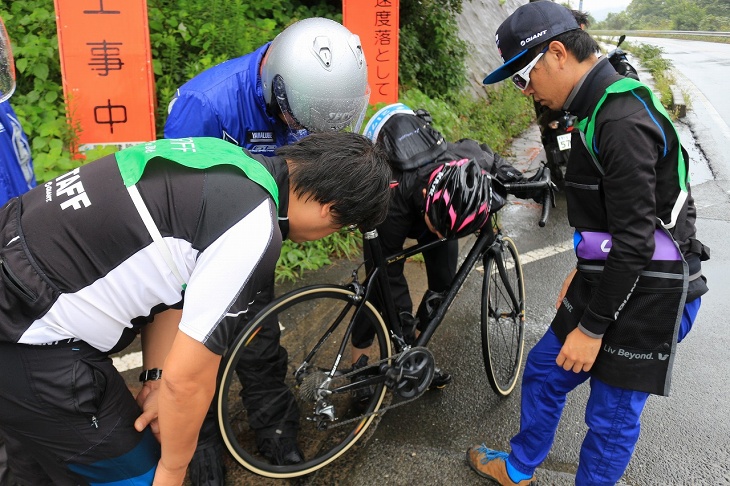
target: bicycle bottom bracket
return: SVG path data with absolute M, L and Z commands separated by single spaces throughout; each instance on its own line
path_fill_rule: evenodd
M 433 378 L 435 369 L 435 362 L 432 354 L 427 348 L 421 347 L 414 347 L 402 353 L 393 365 L 386 373 L 386 386 L 394 390 L 400 397 L 408 399 L 418 396 L 426 390 L 430 384 Z

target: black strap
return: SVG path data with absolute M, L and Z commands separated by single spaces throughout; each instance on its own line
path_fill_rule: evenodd
M 154 369 L 143 370 L 139 377 L 139 381 L 143 383 L 149 381 L 157 380 L 161 379 L 162 375 L 162 369 L 156 368 L 152 368 Z

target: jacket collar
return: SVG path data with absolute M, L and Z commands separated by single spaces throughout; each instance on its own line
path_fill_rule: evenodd
M 576 85 L 566 101 L 564 110 L 582 119 L 590 115 L 598 102 L 604 93 L 606 88 L 622 77 L 615 71 L 605 56 L 596 63 Z

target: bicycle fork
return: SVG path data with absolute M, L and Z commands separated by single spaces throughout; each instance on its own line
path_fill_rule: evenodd
M 502 239 L 498 238 L 491 248 L 494 253 L 494 258 L 500 278 L 504 282 L 509 282 L 509 277 L 503 256 L 504 252 L 504 249 L 502 245 Z M 521 305 L 516 296 L 514 290 L 511 285 L 505 285 L 508 296 L 512 304 L 511 308 L 517 310 L 521 309 Z M 499 309 L 490 309 L 490 312 L 493 312 L 495 318 L 519 318 L 522 322 L 525 319 L 524 312 L 520 310 L 521 315 L 517 316 L 513 315 L 513 312 L 506 313 L 499 312 Z

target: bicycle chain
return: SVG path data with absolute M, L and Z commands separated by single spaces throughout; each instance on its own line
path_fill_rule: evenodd
M 328 424 L 328 428 L 337 428 L 346 425 L 350 423 L 359 421 L 365 418 L 376 415 L 382 415 L 387 411 L 401 406 L 411 402 L 419 398 L 428 390 L 428 385 L 420 393 L 413 397 L 385 407 L 380 408 L 372 412 L 368 413 L 349 419 L 343 421 L 331 422 Z M 366 366 L 345 374 L 338 376 L 338 378 L 346 378 L 351 375 L 363 373 L 362 371 L 369 368 L 378 367 L 382 364 L 391 360 L 395 361 L 403 354 L 414 349 L 419 349 L 417 346 L 403 351 L 402 352 L 383 359 Z M 390 389 L 390 391 L 395 399 L 397 397 L 397 393 Z M 423 350 L 427 348 L 419 348 Z

